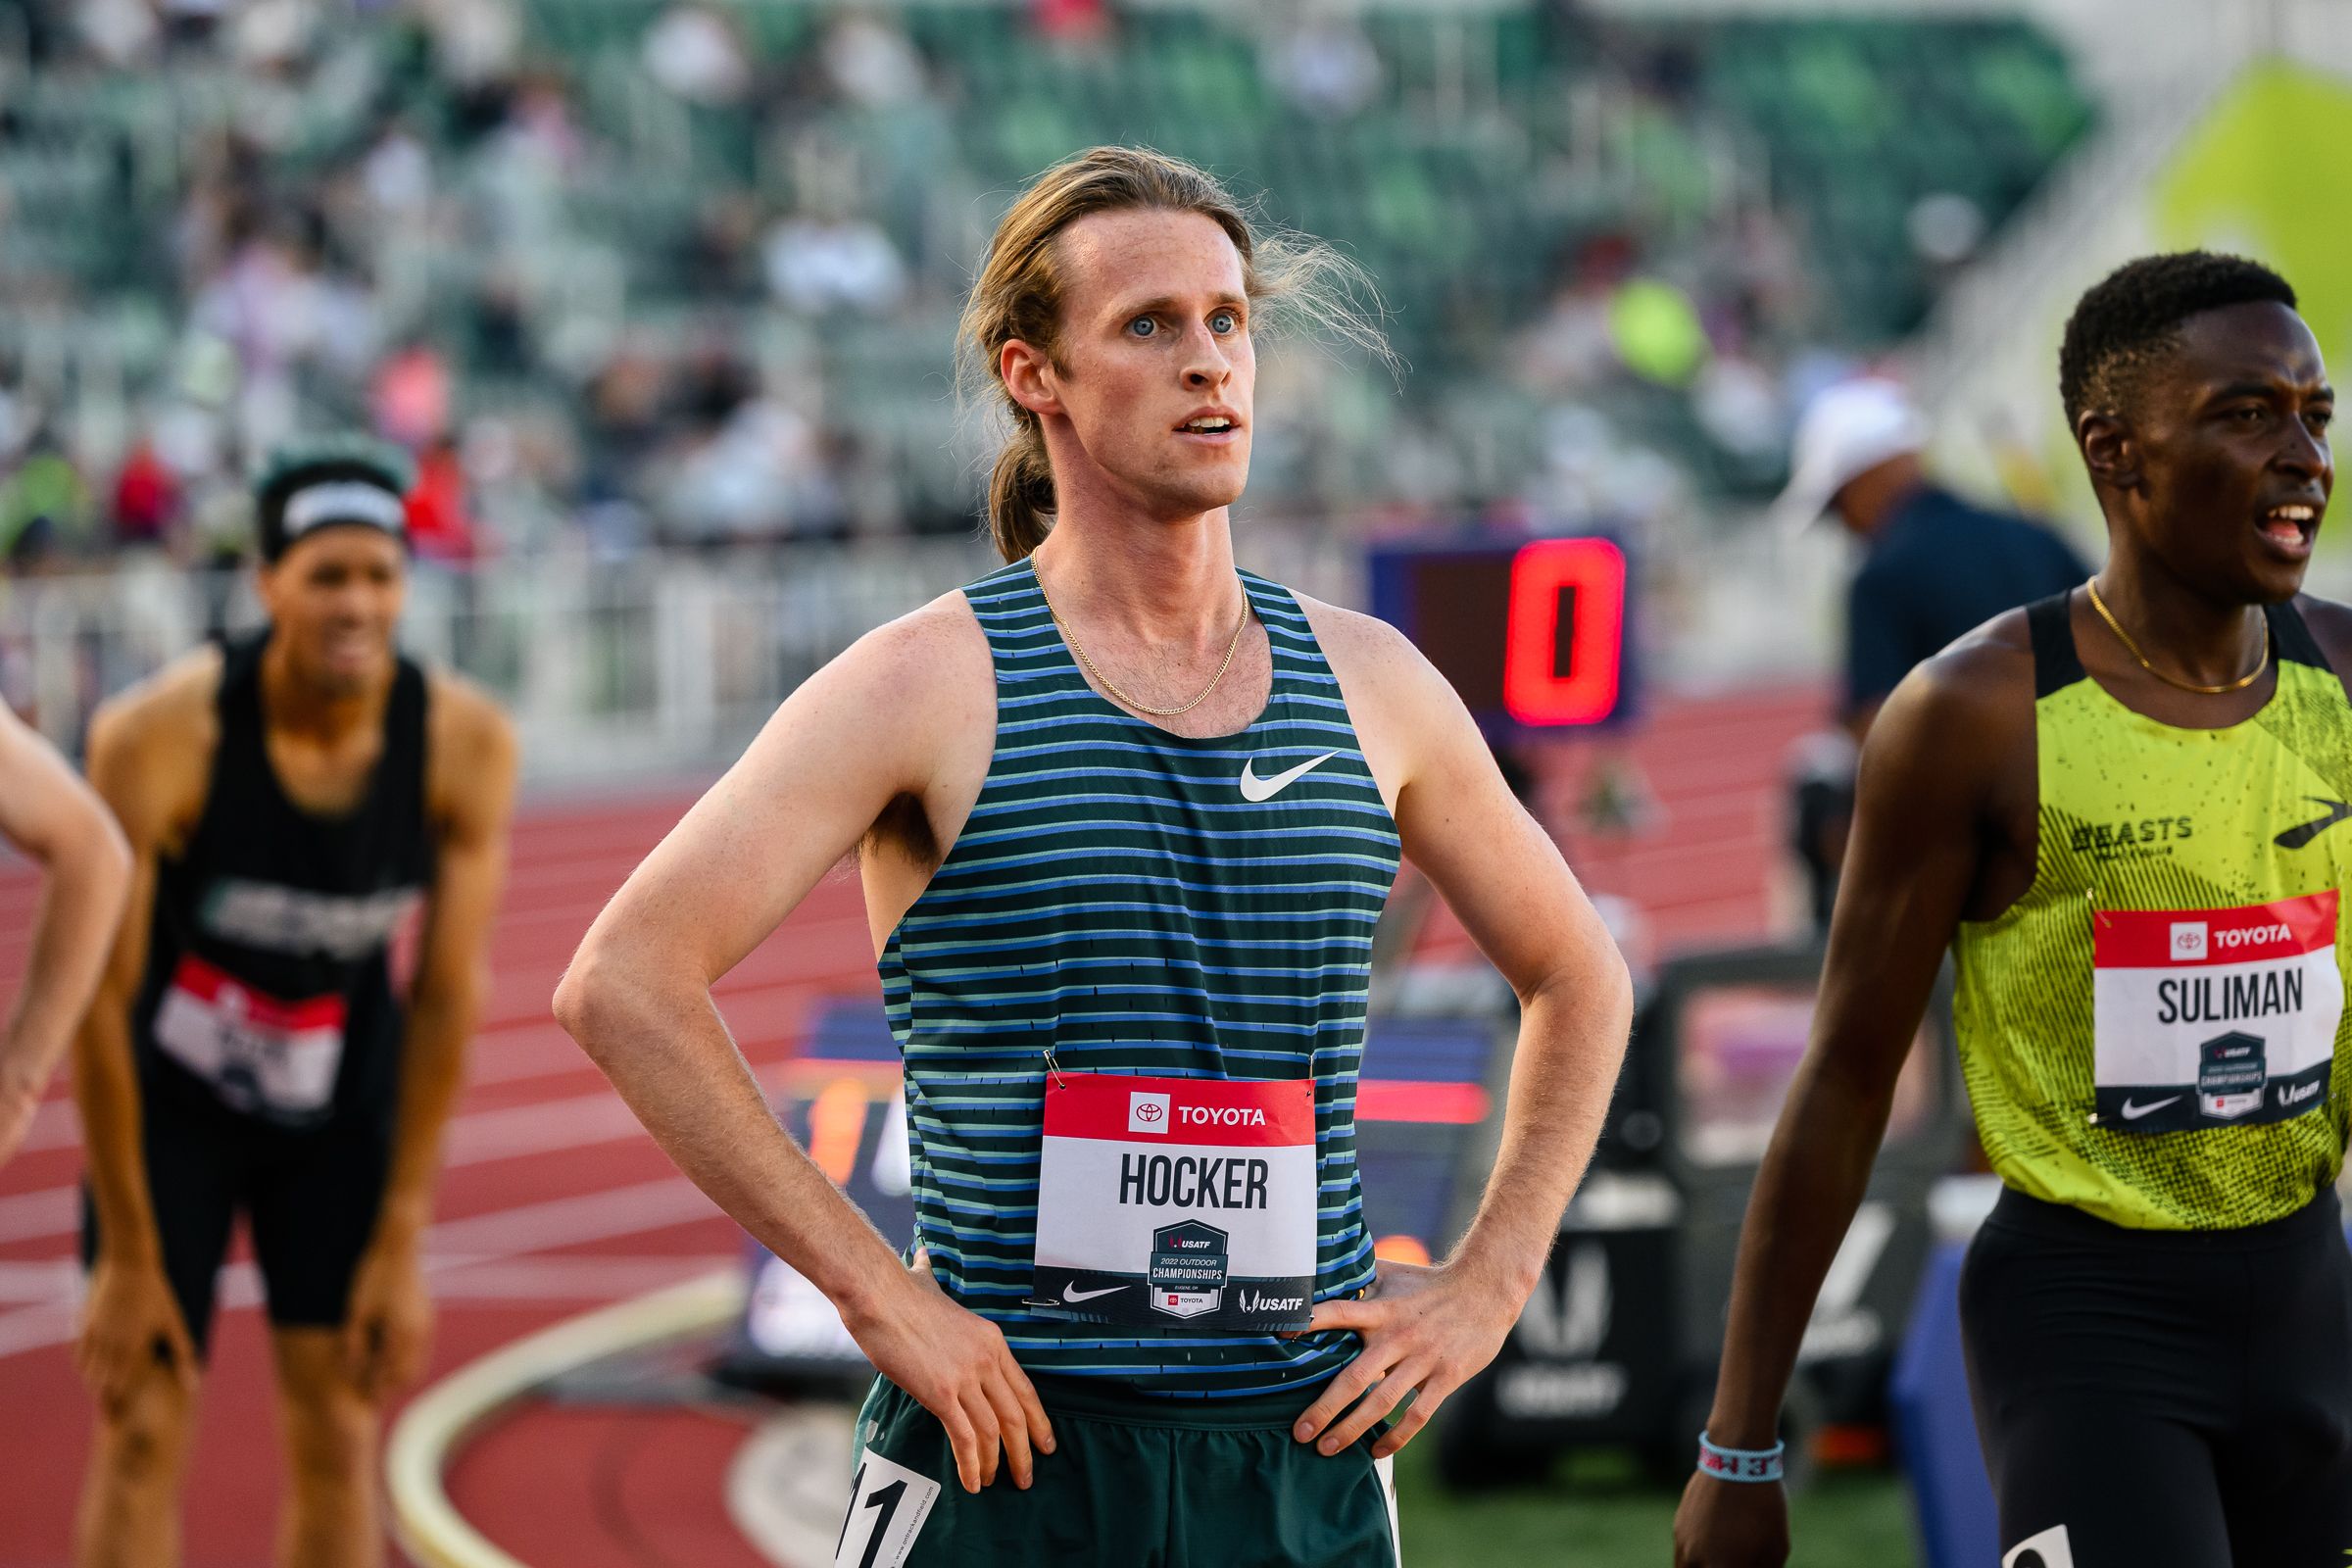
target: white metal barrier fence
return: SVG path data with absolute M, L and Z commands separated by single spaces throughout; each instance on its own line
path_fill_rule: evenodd
M 991 569 L 997 559 L 984 544 L 958 538 L 866 546 L 808 546 L 753 555 L 652 556 L 611 563 L 569 557 L 448 570 L 421 564 L 413 570 L 402 641 L 416 656 L 469 674 L 511 707 L 522 735 L 528 776 L 544 784 L 712 770 L 732 758 L 790 690 L 865 631 Z M 201 642 L 210 630 L 250 628 L 261 619 L 246 574 L 185 571 L 159 558 L 131 558 L 105 574 L 0 580 L 0 693 L 63 748 L 76 752 L 96 703 Z M 1251 544 L 1251 564 L 1319 598 L 1360 604 L 1358 550 L 1334 536 L 1272 534 Z

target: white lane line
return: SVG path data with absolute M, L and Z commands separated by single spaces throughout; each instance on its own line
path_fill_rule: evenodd
M 548 1152 L 641 1135 L 644 1129 L 627 1105 L 609 1090 L 564 1100 L 523 1104 L 453 1118 L 447 1138 L 444 1168 L 453 1168 L 533 1153 Z
M 491 1259 L 660 1230 L 721 1213 L 686 1177 L 672 1176 L 614 1189 L 579 1194 L 438 1223 L 426 1233 L 429 1250 Z
M 852 956 L 847 973 L 871 972 L 870 926 L 861 914 L 791 923 L 781 927 L 717 983 L 714 992 L 722 1007 L 730 996 L 754 992 L 780 984 L 815 981 L 841 984 L 846 970 L 838 945 Z M 555 987 L 572 956 L 567 953 L 552 959 L 494 958 L 494 984 L 483 1007 L 483 1028 L 494 1028 L 546 1020 Z
M 426 1234 L 426 1250 L 452 1272 L 482 1268 L 559 1248 L 653 1232 L 718 1215 L 720 1211 L 684 1177 L 669 1178 L 504 1209 L 434 1225 Z M 77 1302 L 65 1298 L 0 1312 L 0 1358 L 73 1341 Z M 220 1311 L 258 1306 L 262 1298 L 259 1271 L 249 1262 L 223 1268 L 218 1287 Z M 603 1260 L 583 1257 L 578 1263 L 593 1265 Z
M 79 1268 L 76 1260 L 69 1257 L 30 1262 L 0 1262 L 0 1301 L 19 1303 L 50 1302 L 70 1295 L 78 1288 Z
M 727 1469 L 724 1493 L 728 1516 L 748 1543 L 775 1568 L 803 1568 L 829 1561 L 850 1502 L 848 1459 L 854 1453 L 857 1410 L 848 1403 L 814 1402 L 789 1407 L 763 1422 L 736 1451 Z
M 559 1027 L 551 1023 L 501 1033 L 494 1046 L 488 1037 L 477 1042 L 466 1077 L 466 1089 L 584 1072 L 594 1073 L 594 1064 Z M 74 1147 L 80 1142 L 77 1110 L 70 1100 L 56 1100 L 40 1106 L 19 1152 Z
M 548 1022 L 486 1033 L 476 1041 L 466 1077 L 467 1089 L 580 1073 L 595 1074 L 595 1065 L 558 1025 Z M 44 1103 L 36 1113 L 20 1152 L 74 1147 L 79 1143 L 78 1115 L 72 1100 L 60 1099 Z
M 607 1089 L 583 1095 L 466 1113 L 451 1119 L 447 1133 L 445 1169 L 628 1140 L 642 1135 L 642 1126 L 615 1094 Z M 0 1198 L 0 1246 L 74 1234 L 79 1228 L 78 1185 L 67 1184 Z M 784 1071 L 795 1058 L 789 1054 L 755 1066 L 757 1079 L 771 1096 L 781 1087 Z
M 485 1257 L 466 1254 L 431 1254 L 424 1265 L 433 1276 L 432 1293 L 436 1300 L 529 1298 L 607 1300 L 641 1293 L 742 1261 L 735 1253 Z M 76 1259 L 58 1258 L 35 1263 L 0 1263 L 0 1304 L 30 1305 L 78 1301 L 84 1279 Z
M 38 1106 L 19 1153 L 77 1145 L 79 1141 L 79 1126 L 77 1114 L 72 1101 L 60 1099 L 48 1102 Z
M 587 1065 L 586 1057 L 542 1008 L 533 1007 L 485 1018 L 477 1024 L 468 1085 L 509 1081 Z M 864 1001 L 878 1006 L 878 998 L 845 982 L 840 968 L 796 943 L 807 931 L 793 930 L 796 941 L 791 957 L 772 974 L 756 971 L 762 966 L 759 952 L 720 981 L 714 995 L 722 1012 L 748 1016 L 751 1008 L 766 1013 L 805 1004 L 808 996 Z M 73 1142 L 78 1131 L 67 1073 L 61 1069 L 44 1091 L 43 1102 L 24 1149 L 58 1148 Z M 499 1065 L 509 1054 L 528 1051 L 529 1065 L 510 1070 Z M 861 918 L 853 922 L 811 922 L 811 928 L 827 924 L 864 924 Z M 0 963 L 0 981 L 8 977 L 7 965 Z M 729 1018 L 730 1027 L 739 1027 L 739 1018 Z
M 44 1238 L 72 1233 L 78 1228 L 77 1188 L 67 1185 L 0 1198 L 0 1244 Z
M 553 1326 L 493 1352 L 425 1390 L 406 1407 L 393 1427 L 384 1461 L 397 1540 L 411 1558 L 427 1568 L 523 1568 L 459 1515 L 443 1485 L 443 1463 L 467 1433 L 533 1388 L 565 1371 L 619 1352 L 719 1328 L 742 1310 L 743 1282 L 739 1271 L 725 1270 Z
M 427 1264 L 436 1270 L 432 1290 L 436 1301 L 565 1300 L 595 1303 L 622 1299 L 743 1264 L 739 1255 L 723 1253 L 701 1253 L 664 1256 L 523 1257 L 498 1263 L 435 1258 Z
M 77 1304 L 70 1300 L 58 1300 L 0 1313 L 0 1359 L 16 1354 L 56 1345 L 72 1343 L 76 1337 Z

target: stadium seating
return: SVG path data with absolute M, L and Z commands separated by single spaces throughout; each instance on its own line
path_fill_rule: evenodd
M 1363 18 L 1380 81 L 1348 113 L 1302 108 L 1268 67 L 1281 41 L 1248 9 L 1153 7 L 1119 14 L 1107 37 L 1058 44 L 1036 36 L 1025 7 L 929 1 L 883 9 L 922 58 L 930 87 L 921 101 L 872 108 L 825 92 L 818 61 L 832 17 L 795 0 L 728 0 L 753 69 L 753 90 L 736 105 L 686 106 L 653 84 L 642 46 L 665 0 L 525 0 L 525 60 L 555 68 L 594 147 L 566 174 L 552 270 L 603 269 L 619 278 L 629 322 L 696 325 L 712 306 L 681 260 L 714 198 L 747 190 L 771 215 L 797 203 L 795 148 L 820 145 L 903 255 L 918 286 L 891 318 L 755 331 L 753 340 L 786 344 L 827 391 L 826 417 L 952 512 L 973 482 L 962 457 L 948 453 L 957 415 L 944 388 L 956 299 L 988 223 L 1024 178 L 1074 148 L 1098 141 L 1145 142 L 1202 162 L 1262 198 L 1268 218 L 1339 241 L 1378 281 L 1396 346 L 1412 368 L 1405 394 L 1333 426 L 1341 439 L 1375 451 L 1400 417 L 1479 448 L 1497 493 L 1520 478 L 1530 443 L 1487 428 L 1511 337 L 1537 315 L 1579 243 L 1598 234 L 1629 235 L 1645 270 L 1676 277 L 1731 200 L 1761 187 L 1794 227 L 1819 295 L 1807 319 L 1770 323 L 1782 352 L 1806 341 L 1876 348 L 1917 323 L 1936 282 L 1907 232 L 1913 204 L 1932 192 L 1965 196 L 1994 225 L 2091 122 L 2091 111 L 2056 47 L 2025 23 L 1982 18 L 1808 18 L 1598 24 L 1562 7 L 1379 9 Z M 358 24 L 308 82 L 258 87 L 228 65 L 174 58 L 165 71 L 40 73 L 11 87 L 0 137 L 0 357 L 71 310 L 75 352 L 114 354 L 106 371 L 139 387 L 168 373 L 182 301 L 172 267 L 177 200 L 220 126 L 236 118 L 270 124 L 272 185 L 291 189 L 348 168 L 391 111 L 437 141 L 436 162 L 461 171 L 481 143 L 477 105 L 438 74 L 418 24 L 394 9 Z M 1700 479 L 1756 485 L 1773 476 L 1716 463 L 1682 398 L 1628 388 L 1624 418 L 1645 438 L 1685 453 Z M 461 248 L 431 259 L 424 326 L 464 355 L 463 319 L 484 261 Z
M 1851 330 L 1864 340 L 1896 334 L 1915 324 L 1929 303 L 1930 281 L 1910 260 L 1906 217 L 1920 197 L 1946 192 L 1966 197 L 1996 223 L 2089 123 L 2090 110 L 2053 44 L 2023 24 L 1976 19 L 1930 22 L 1838 18 L 1795 22 L 1730 21 L 1709 29 L 1703 74 L 1708 99 L 1753 127 L 1770 152 L 1775 196 L 1804 215 L 1814 250 Z

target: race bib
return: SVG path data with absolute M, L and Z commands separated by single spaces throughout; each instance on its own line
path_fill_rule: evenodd
M 1046 1096 L 1032 1308 L 1048 1315 L 1130 1325 L 1261 1333 L 1304 1328 L 1311 1308 L 1316 1263 L 1317 1176 L 1312 1084 L 1305 1080 L 1266 1083 L 1073 1073 L 1051 1081 Z
M 330 1105 L 344 1046 L 346 1009 L 343 997 L 332 994 L 298 1002 L 270 998 L 192 955 L 183 956 L 155 1015 L 151 1033 L 161 1051 L 208 1084 L 229 1108 L 270 1119 L 298 1122 L 316 1119 Z
M 2068 1528 L 2062 1525 L 2039 1533 L 2021 1543 L 2002 1557 L 2001 1568 L 2075 1568 Z
M 861 1451 L 853 1482 L 853 1494 L 837 1543 L 832 1568 L 904 1568 L 926 1520 L 943 1490 L 940 1484 L 866 1447 Z
M 2093 911 L 2096 1120 L 2102 1127 L 2138 1135 L 2275 1121 L 2315 1111 L 2326 1103 L 2345 988 L 2335 954 L 2339 898 L 2335 891 L 2236 908 L 2186 911 Z

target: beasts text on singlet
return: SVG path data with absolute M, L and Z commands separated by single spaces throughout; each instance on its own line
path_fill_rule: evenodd
M 2033 607 L 2039 843 L 2034 885 L 1995 920 L 1964 924 L 1956 940 L 1955 1014 L 1964 1070 L 1989 1162 L 2008 1185 L 2130 1228 L 2228 1230 L 2292 1214 L 2336 1178 L 2345 1151 L 2351 1045 L 2346 1040 L 2343 974 L 2352 944 L 2340 907 L 2351 852 L 2352 703 L 2293 606 L 2270 610 L 2278 687 L 2263 709 L 2245 721 L 2212 731 L 2170 727 L 2125 708 L 2082 670 L 2063 596 Z

